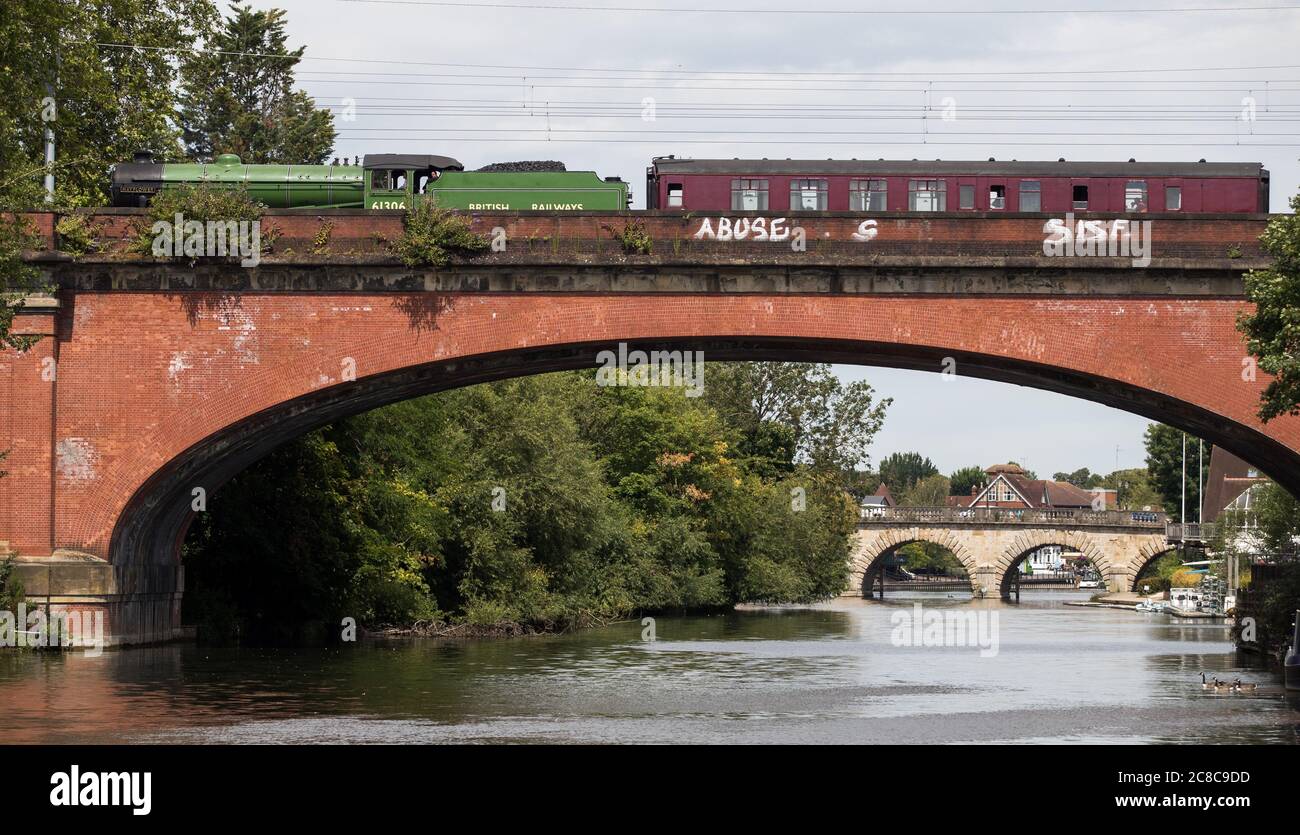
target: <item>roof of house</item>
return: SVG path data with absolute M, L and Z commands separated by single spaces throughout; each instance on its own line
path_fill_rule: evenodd
M 1253 485 L 1267 481 L 1265 477 L 1249 464 L 1226 450 L 1216 446 L 1212 451 L 1209 470 L 1205 484 L 1201 514 L 1201 520 L 1207 523 L 1215 521 L 1223 510 Z
M 1093 493 L 1068 483 L 1044 479 L 1031 479 L 1023 475 L 1023 471 L 1012 465 L 1013 472 L 999 470 L 990 481 L 990 486 L 999 480 L 1006 482 L 1031 508 L 1091 508 L 1093 504 Z M 960 500 L 960 506 L 970 506 L 976 504 L 980 494 L 968 497 L 956 497 Z M 990 468 L 988 472 L 992 475 L 994 468 Z M 996 465 L 1003 468 L 1009 465 Z

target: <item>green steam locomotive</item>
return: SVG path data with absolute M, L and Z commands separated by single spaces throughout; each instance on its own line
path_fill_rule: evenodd
M 628 185 L 619 178 L 601 178 L 591 171 L 545 170 L 498 170 L 465 171 L 461 163 L 449 157 L 433 155 L 379 154 L 365 156 L 361 165 L 246 165 L 234 154 L 223 154 L 210 163 L 156 163 L 146 155 L 137 155 L 135 161 L 112 166 L 110 192 L 112 206 L 144 206 L 158 192 L 183 185 L 211 184 L 246 188 L 251 196 L 271 208 L 332 209 L 410 209 L 426 199 L 440 207 L 474 211 L 621 211 L 631 202 Z

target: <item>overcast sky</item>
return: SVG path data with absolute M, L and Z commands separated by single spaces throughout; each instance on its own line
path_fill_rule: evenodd
M 1281 211 L 1300 188 L 1300 10 L 1132 13 L 1116 2 L 1043 5 L 1012 0 L 875 4 L 852 0 L 699 4 L 684 0 L 521 0 L 496 4 L 350 0 L 253 0 L 252 7 L 287 9 L 292 44 L 308 46 L 298 77 L 303 88 L 336 113 L 339 157 L 398 151 L 446 154 L 472 168 L 502 160 L 549 159 L 631 181 L 638 206 L 643 205 L 644 171 L 651 156 L 951 159 L 1194 160 L 1263 162 L 1272 172 L 1272 211 Z M 919 450 L 943 469 L 1015 459 L 1044 475 L 1085 466 L 1095 471 L 1142 465 L 1144 419 L 1067 396 L 966 378 L 941 386 L 935 374 L 843 366 L 841 376 L 866 379 L 896 402 L 873 450 L 873 462 L 894 451 Z M 1283 6 L 1285 0 L 1142 0 L 1141 8 Z M 1014 14 L 898 14 L 942 10 L 1020 10 Z M 891 14 L 824 14 L 829 10 L 874 10 Z M 1070 7 L 1114 13 L 1056 11 Z

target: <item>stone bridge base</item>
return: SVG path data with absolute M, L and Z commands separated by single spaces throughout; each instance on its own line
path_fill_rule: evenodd
M 22 584 L 26 597 L 27 612 L 43 611 L 47 620 L 72 613 L 78 614 L 98 632 L 100 623 L 105 646 L 135 645 L 166 642 L 181 637 L 181 602 L 183 590 L 183 568 L 179 566 L 151 566 L 143 571 L 129 566 L 118 568 L 98 558 L 71 552 L 57 552 L 54 556 L 41 558 L 19 557 L 15 560 L 15 577 Z M 132 593 L 122 593 L 121 589 L 134 589 Z

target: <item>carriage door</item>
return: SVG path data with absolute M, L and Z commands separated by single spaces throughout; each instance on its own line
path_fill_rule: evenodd
M 411 207 L 411 190 L 415 172 L 409 170 L 376 168 L 369 171 L 368 190 L 366 205 L 368 209 L 407 209 Z

